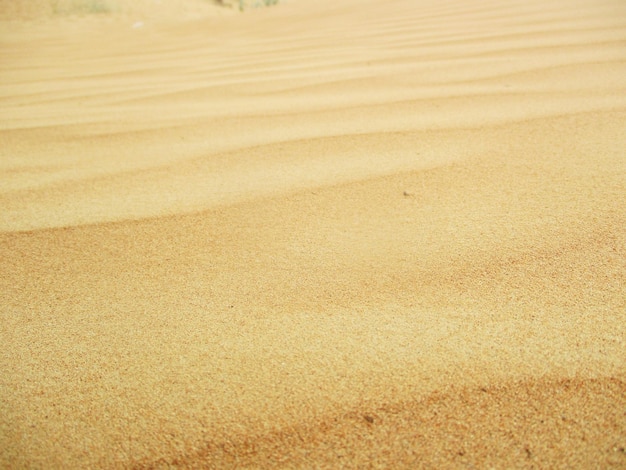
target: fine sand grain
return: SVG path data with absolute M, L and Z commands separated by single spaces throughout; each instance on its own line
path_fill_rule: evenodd
M 0 468 L 626 468 L 626 4 L 621 0 L 292 0 L 242 13 L 207 0 L 0 1 Z

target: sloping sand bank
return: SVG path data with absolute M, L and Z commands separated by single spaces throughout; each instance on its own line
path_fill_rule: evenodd
M 242 13 L 201 0 L 162 2 L 0 2 L 0 467 L 5 468 L 512 468 L 626 468 L 626 5 L 622 0 L 437 1 L 395 0 L 291 1 Z

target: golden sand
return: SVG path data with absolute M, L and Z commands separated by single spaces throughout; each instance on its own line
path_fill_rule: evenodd
M 0 2 L 0 468 L 626 468 L 626 3 L 620 0 L 439 1 L 431 0 L 287 0 L 274 7 L 240 12 L 202 0 L 69 2 Z

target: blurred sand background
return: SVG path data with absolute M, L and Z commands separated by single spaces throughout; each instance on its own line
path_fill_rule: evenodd
M 240 11 L 203 0 L 33 0 L 0 2 L 0 468 L 626 468 L 626 3 L 621 0 L 286 0 L 277 6 Z

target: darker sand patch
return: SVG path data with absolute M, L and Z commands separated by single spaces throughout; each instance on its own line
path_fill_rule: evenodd
M 339 415 L 326 416 L 313 425 L 309 423 L 273 430 L 261 435 L 235 435 L 220 441 L 209 441 L 201 451 L 169 460 L 136 462 L 134 468 L 152 468 L 162 466 L 181 468 L 356 468 L 490 468 L 547 468 L 555 465 L 559 468 L 623 468 L 626 464 L 626 381 L 615 378 L 596 379 L 539 379 L 478 387 L 454 387 L 434 393 L 422 400 L 387 405 L 373 409 L 364 405 Z

